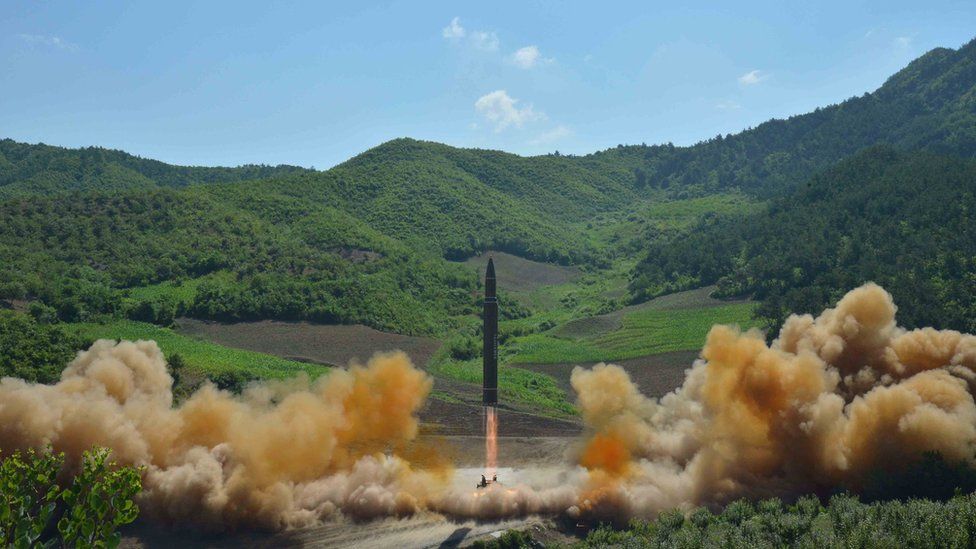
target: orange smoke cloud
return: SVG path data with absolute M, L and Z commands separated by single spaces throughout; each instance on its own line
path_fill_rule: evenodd
M 416 416 L 433 383 L 401 353 L 376 355 L 367 365 L 334 371 L 312 383 L 304 379 L 255 385 L 238 398 L 207 384 L 181 406 L 173 407 L 170 377 L 158 346 L 153 342 L 116 342 L 101 340 L 77 356 L 54 386 L 36 385 L 12 378 L 0 381 L 0 446 L 4 451 L 51 446 L 76 461 L 84 450 L 95 445 L 109 447 L 120 463 L 147 466 L 140 504 L 148 514 L 168 521 L 185 521 L 215 528 L 251 523 L 270 528 L 308 523 L 339 510 L 358 516 L 402 513 L 422 508 L 425 491 L 417 485 L 437 485 L 438 474 L 414 472 L 396 453 L 412 451 L 419 424 Z M 330 489 L 321 490 L 324 478 Z
M 659 400 L 643 397 L 624 370 L 612 364 L 574 370 L 571 380 L 585 428 L 572 465 L 515 473 L 483 490 L 473 489 L 480 472 L 454 479 L 441 468 L 415 465 L 439 462 L 417 441 L 418 413 L 433 383 L 401 353 L 378 355 L 364 365 L 333 372 L 313 382 L 301 379 L 253 385 L 238 397 L 206 385 L 180 406 L 173 406 L 170 378 L 160 349 L 152 342 L 97 342 L 68 365 L 57 385 L 38 385 L 11 378 L 0 380 L 0 446 L 4 451 L 51 446 L 76 460 L 92 445 L 111 447 L 116 461 L 147 467 L 139 506 L 152 518 L 219 529 L 249 524 L 271 528 L 304 525 L 332 517 L 368 518 L 405 515 L 426 510 L 457 516 L 494 518 L 547 512 L 612 519 L 654 515 L 667 509 L 720 504 L 736 497 L 788 496 L 843 487 L 858 489 L 873 472 L 899 467 L 932 450 L 952 460 L 973 460 L 976 455 L 976 336 L 928 328 L 910 331 L 897 327 L 891 295 L 870 283 L 852 291 L 823 314 L 791 316 L 770 346 L 759 332 L 715 325 L 682 386 Z
M 603 481 L 605 499 L 628 514 L 649 515 L 666 508 L 721 503 L 735 497 L 786 496 L 836 487 L 859 488 L 871 472 L 905 465 L 927 451 L 937 451 L 950 460 L 973 460 L 976 455 L 976 405 L 972 396 L 976 381 L 976 336 L 930 329 L 907 331 L 895 325 L 896 308 L 889 294 L 877 285 L 869 284 L 849 292 L 837 305 L 818 316 L 790 316 L 773 345 L 767 345 L 759 332 L 715 325 L 710 332 L 700 359 L 689 372 L 683 386 L 659 402 L 641 397 L 623 369 L 600 364 L 591 371 L 577 369 L 572 378 L 588 433 L 578 462 Z

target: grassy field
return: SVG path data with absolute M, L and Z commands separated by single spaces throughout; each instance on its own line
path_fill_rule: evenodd
M 631 358 L 667 352 L 700 349 L 709 330 L 714 324 L 736 324 L 743 328 L 753 327 L 757 323 L 752 319 L 755 303 L 735 303 L 716 307 L 676 309 L 646 309 L 625 314 L 621 320 L 622 326 L 618 329 L 597 337 L 577 339 L 563 339 L 547 333 L 532 334 L 518 338 L 514 344 L 515 352 L 511 359 L 512 363 L 542 363 L 591 362 Z
M 222 374 L 237 373 L 249 379 L 276 379 L 292 377 L 300 373 L 305 373 L 314 378 L 326 372 L 328 368 L 320 365 L 293 361 L 262 353 L 227 347 L 181 335 L 171 330 L 140 322 L 121 320 L 103 324 L 89 323 L 65 324 L 65 328 L 91 340 L 102 339 L 155 340 L 168 358 L 177 353 L 189 368 L 208 377 L 218 377 Z

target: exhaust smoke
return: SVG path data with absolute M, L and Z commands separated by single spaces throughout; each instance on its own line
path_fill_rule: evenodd
M 147 466 L 139 503 L 144 514 L 157 520 L 218 530 L 246 526 L 281 528 L 343 518 L 362 519 L 430 512 L 459 517 L 493 518 L 564 513 L 580 518 L 619 520 L 653 516 L 666 509 L 721 504 L 740 497 L 792 496 L 860 488 L 873 472 L 896 470 L 931 450 L 949 459 L 973 461 L 976 450 L 976 336 L 927 328 L 909 331 L 897 327 L 891 295 L 870 283 L 852 291 L 823 314 L 790 316 L 770 346 L 758 332 L 715 325 L 682 386 L 659 400 L 644 397 L 622 368 L 608 364 L 574 370 L 571 381 L 585 428 L 568 462 L 550 467 L 505 470 L 505 483 L 474 490 L 471 471 L 456 474 L 417 438 L 418 413 L 431 389 L 431 379 L 400 353 L 377 355 L 365 365 L 334 371 L 314 382 L 304 379 L 256 384 L 237 397 L 208 385 L 175 408 L 163 356 L 155 343 L 99 341 L 69 364 L 59 383 L 48 386 L 7 378 L 0 381 L 0 447 L 5 452 L 51 445 L 75 462 L 92 445 L 109 446 L 120 463 Z M 497 419 L 491 406 L 486 408 L 486 469 L 494 474 Z

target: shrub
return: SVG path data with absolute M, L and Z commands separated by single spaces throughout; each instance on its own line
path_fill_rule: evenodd
M 120 467 L 108 460 L 109 450 L 95 449 L 84 454 L 80 470 L 64 488 L 57 483 L 58 474 L 64 464 L 64 453 L 39 453 L 29 450 L 24 454 L 15 452 L 0 463 L 0 544 L 9 547 L 116 547 L 121 539 L 118 528 L 135 520 L 139 511 L 132 498 L 141 490 L 140 471 L 130 467 Z

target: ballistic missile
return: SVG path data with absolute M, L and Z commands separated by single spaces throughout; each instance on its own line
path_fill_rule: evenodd
M 496 280 L 493 260 L 489 257 L 485 278 L 485 295 L 483 309 L 483 406 L 493 406 L 497 404 L 498 351 L 498 303 L 496 295 Z

